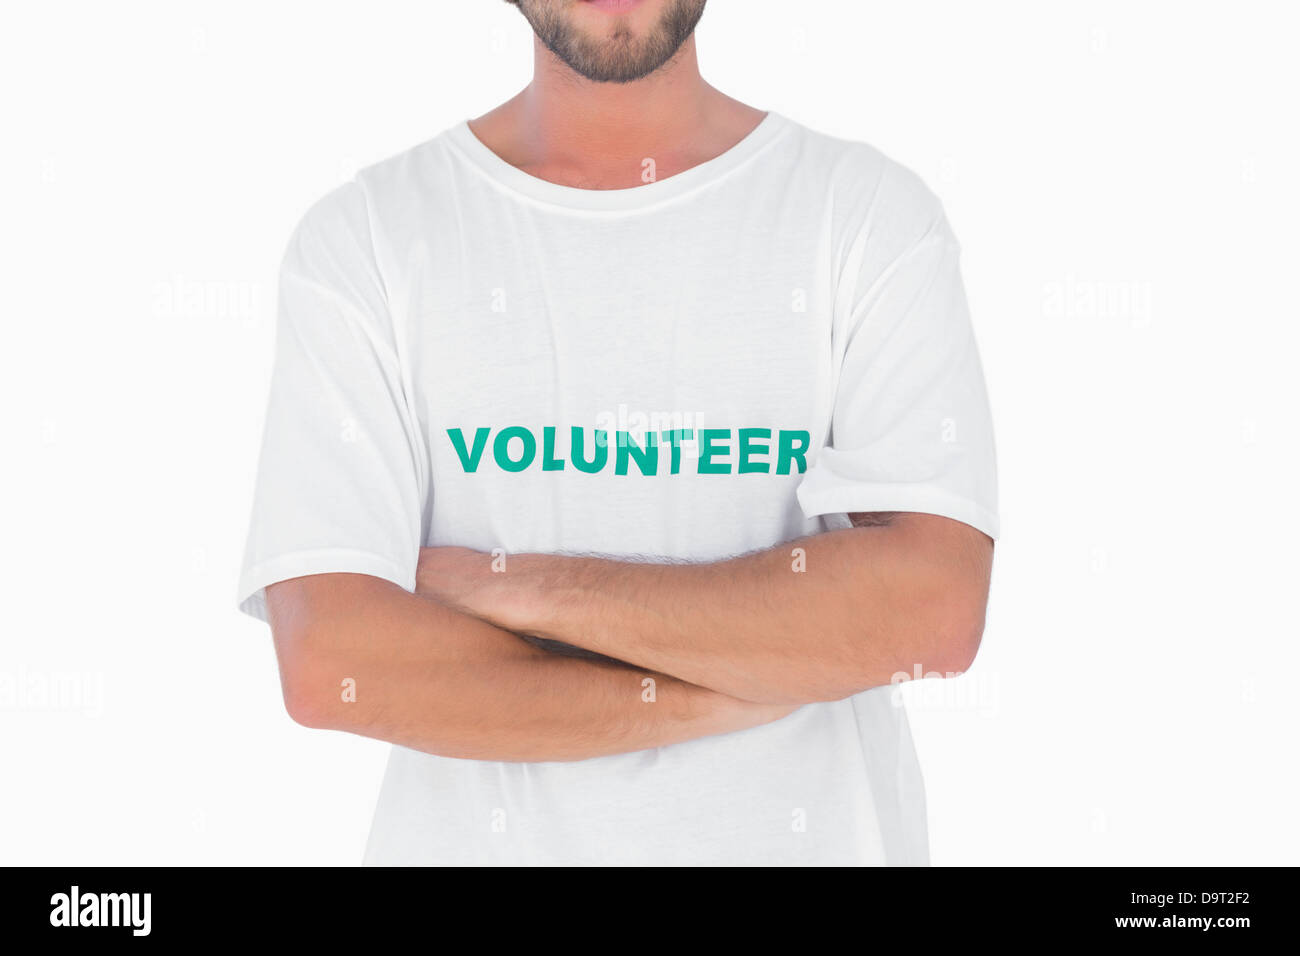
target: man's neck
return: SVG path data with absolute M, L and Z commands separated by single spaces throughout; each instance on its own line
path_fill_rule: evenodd
M 699 73 L 694 37 L 688 39 L 672 60 L 649 77 L 629 83 L 597 83 L 579 76 L 538 42 L 533 81 L 515 97 L 469 124 L 476 136 L 508 163 L 544 180 L 579 188 L 608 189 L 635 187 L 654 179 L 666 178 L 720 155 L 747 135 L 762 120 L 763 113 L 730 98 L 708 84 Z

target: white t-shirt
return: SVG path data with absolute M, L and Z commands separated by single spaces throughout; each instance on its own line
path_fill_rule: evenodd
M 938 201 L 919 179 L 869 146 L 838 141 L 771 114 L 742 142 L 712 161 L 638 188 L 594 192 L 547 183 L 506 164 L 462 125 L 364 172 L 314 206 L 300 225 L 283 261 L 274 377 L 239 600 L 243 610 L 263 618 L 266 585 L 315 572 L 364 572 L 412 589 L 421 545 L 459 545 L 487 551 L 597 554 L 631 560 L 714 561 L 847 524 L 846 512 L 909 511 L 949 516 L 997 537 L 995 471 L 990 416 L 958 268 L 959 249 Z M 651 750 L 576 762 L 518 764 L 444 758 L 394 747 L 376 813 L 365 861 L 384 864 L 914 864 L 927 862 L 924 792 L 904 712 L 886 686 L 838 702 L 811 704 L 770 725 Z

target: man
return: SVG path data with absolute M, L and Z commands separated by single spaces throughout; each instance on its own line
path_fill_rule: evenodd
M 242 608 L 271 622 L 289 714 L 308 727 L 344 730 L 395 743 L 365 858 L 381 864 L 914 864 L 927 861 L 923 791 L 904 715 L 888 689 L 902 675 L 964 671 L 981 639 L 996 521 L 991 425 L 958 271 L 958 247 L 936 199 L 916 178 L 869 147 L 833 140 L 725 97 L 699 76 L 693 32 L 706 0 L 519 0 L 537 36 L 534 81 L 500 108 L 364 172 L 307 213 L 283 262 L 276 364 L 241 596 Z

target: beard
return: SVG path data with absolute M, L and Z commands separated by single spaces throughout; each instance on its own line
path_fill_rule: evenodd
M 577 28 L 561 9 L 561 4 L 550 0 L 520 0 L 520 9 L 541 42 L 573 71 L 591 81 L 606 83 L 629 83 L 646 77 L 670 61 L 693 32 L 704 11 L 706 0 L 670 0 L 657 24 L 642 37 L 623 26 L 604 36 L 593 36 Z

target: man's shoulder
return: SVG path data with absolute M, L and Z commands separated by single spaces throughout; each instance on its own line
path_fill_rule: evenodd
M 922 176 L 871 143 L 827 134 L 793 122 L 797 134 L 798 163 L 802 174 L 828 192 L 835 206 L 849 219 L 874 228 L 908 232 L 927 228 L 943 214 L 942 202 Z
M 295 235 L 301 239 L 344 237 L 360 238 L 373 242 L 375 230 L 382 228 L 394 205 L 399 209 L 409 205 L 413 191 L 441 181 L 436 168 L 438 154 L 444 147 L 447 131 L 376 162 L 359 167 L 350 179 L 335 186 L 312 203 L 301 217 Z
M 436 135 L 379 160 L 361 167 L 354 176 L 354 180 L 366 193 L 380 193 L 389 188 L 409 188 L 413 179 L 427 182 L 432 178 L 436 180 L 437 166 L 448 161 L 451 141 L 455 138 L 456 127 L 451 127 L 440 132 Z

